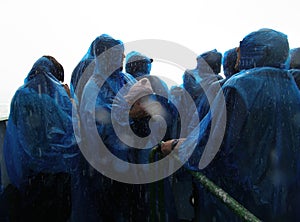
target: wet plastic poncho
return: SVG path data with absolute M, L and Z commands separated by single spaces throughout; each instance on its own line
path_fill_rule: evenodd
M 72 104 L 69 97 L 61 83 L 51 73 L 55 70 L 54 64 L 48 59 L 42 56 L 33 66 L 23 84 L 16 92 L 11 102 L 10 113 L 4 143 L 4 155 L 8 174 L 12 184 L 20 188 L 22 184 L 28 183 L 28 177 L 35 173 L 42 172 L 47 173 L 70 172 L 76 163 L 75 159 L 79 151 L 75 137 L 73 133 L 72 116 Z
M 149 58 L 146 56 L 140 53 L 135 51 L 131 51 L 131 52 L 127 54 L 126 58 L 125 67 L 126 72 L 130 74 L 135 78 L 150 74 L 151 68 L 151 64 L 153 61 L 153 59 Z
M 292 75 L 293 76 L 296 83 L 299 89 L 300 89 L 300 48 L 293 48 L 295 49 L 291 49 L 289 53 L 290 56 L 287 63 L 290 70 L 289 70 Z
M 94 50 L 96 42 L 98 39 L 96 38 L 91 44 L 87 52 L 81 60 L 74 69 L 71 76 L 70 89 L 72 98 L 75 98 L 78 103 L 81 99 L 82 93 L 85 85 L 88 81 L 92 74 L 93 74 L 95 57 Z M 88 68 L 88 70 L 85 69 Z
M 215 49 L 214 50 L 208 51 L 199 55 L 197 58 L 197 70 L 199 70 L 199 74 L 204 73 L 210 73 L 219 74 L 221 70 L 222 54 Z
M 217 73 L 220 73 L 221 66 L 222 54 L 215 49 L 210 51 L 203 53 L 197 57 L 197 67 L 194 69 L 188 70 L 187 69 L 183 75 L 183 87 L 188 91 L 195 102 L 198 110 L 200 120 L 206 115 L 209 109 L 209 101 L 211 101 L 210 89 L 213 83 L 222 79 L 222 77 Z
M 228 50 L 224 53 L 222 64 L 223 64 L 223 71 L 226 78 L 228 78 L 232 76 L 233 75 L 238 72 L 236 68 L 237 58 L 237 48 L 233 48 Z
M 106 149 L 120 159 L 130 163 L 130 156 L 129 147 L 118 138 L 113 126 L 112 119 L 116 121 L 116 124 L 123 124 L 123 122 L 118 119 L 125 113 L 119 113 L 115 117 L 112 113 L 113 105 L 121 88 L 127 84 L 132 85 L 137 81 L 131 76 L 121 72 L 124 49 L 123 43 L 105 34 L 98 37 L 95 46 L 95 66 L 91 73 L 91 77 L 84 88 L 79 107 L 80 124 L 81 150 L 85 149 L 84 156 L 81 160 L 78 176 L 73 178 L 73 197 L 74 195 L 72 221 L 116 221 L 130 218 L 130 212 L 129 208 L 131 197 L 131 185 L 118 182 L 111 179 L 103 172 L 96 171 L 92 162 L 99 161 L 105 165 L 105 160 L 109 163 L 114 161 L 110 157 L 97 155 L 99 149 Z M 115 163 L 111 169 L 123 172 L 119 165 Z M 103 143 L 101 145 L 95 141 L 95 136 L 100 138 Z
M 300 88 L 300 69 L 293 69 L 289 70 L 290 73 L 293 77 L 298 88 L 299 90 Z
M 212 102 L 215 95 L 213 88 L 219 88 L 218 83 L 222 78 L 221 76 L 215 74 L 210 66 L 202 60 L 202 68 L 200 69 L 186 70 L 183 76 L 183 86 L 185 90 L 189 92 L 195 103 L 198 110 L 199 117 L 200 121 L 206 115 L 209 110 L 210 104 L 209 106 L 211 100 Z
M 174 122 L 171 113 L 167 110 L 170 110 L 170 105 L 168 100 L 169 96 L 169 90 L 167 84 L 161 79 L 157 76 L 150 75 L 152 59 L 136 51 L 132 51 L 126 55 L 126 66 L 125 64 L 126 72 L 128 73 L 138 80 L 143 78 L 147 78 L 150 82 L 153 92 L 151 96 L 151 102 L 159 102 L 160 112 L 156 114 L 160 115 L 166 121 L 167 129 L 162 139 L 163 141 L 168 140 L 172 138 L 170 135 L 172 130 L 172 126 Z M 152 117 L 149 115 L 140 119 L 132 118 L 131 125 L 132 130 L 137 136 L 144 137 L 148 136 L 151 132 L 149 125 L 149 122 Z M 139 150 L 135 153 L 143 157 L 138 159 L 137 163 L 147 163 L 150 150 L 143 149 L 145 150 Z M 159 131 L 159 123 L 158 127 L 157 134 Z
M 187 137 L 199 121 L 198 115 L 196 110 L 197 108 L 195 103 L 189 92 L 184 89 L 183 87 L 177 86 L 173 86 L 170 90 L 170 103 L 174 106 L 171 110 L 173 118 L 173 122 L 171 136 L 173 138 L 183 138 Z
M 289 54 L 289 58 L 288 62 L 289 67 L 287 68 L 292 69 L 300 69 L 300 48 L 294 48 L 290 50 Z
M 233 76 L 222 86 L 224 94 L 220 91 L 215 101 L 218 105 L 223 95 L 226 103 L 226 109 L 213 109 L 200 124 L 200 135 L 189 135 L 185 148 L 188 148 L 188 144 L 198 141 L 198 146 L 186 166 L 194 170 L 199 170 L 200 156 L 210 157 L 210 153 L 214 158 L 210 163 L 202 166 L 202 172 L 210 179 L 223 189 L 260 219 L 264 221 L 298 221 L 300 215 L 298 210 L 300 199 L 300 93 L 288 71 L 280 68 L 284 64 L 288 51 L 288 42 L 284 34 L 271 30 L 262 30 L 252 33 L 245 37 L 240 46 L 241 52 L 241 61 L 240 65 L 242 69 L 249 69 Z M 211 221 L 213 217 L 217 221 L 241 221 L 236 216 L 215 197 L 202 188 L 200 196 L 202 196 L 200 217 L 205 221 Z M 216 130 L 225 126 L 220 124 L 219 117 L 227 111 L 227 121 L 225 134 L 216 136 L 223 138 L 222 143 L 217 153 L 211 153 L 212 147 L 205 148 L 206 143 Z M 184 156 L 188 149 L 180 149 L 180 155 Z M 216 118 L 216 122 L 212 125 L 211 118 Z

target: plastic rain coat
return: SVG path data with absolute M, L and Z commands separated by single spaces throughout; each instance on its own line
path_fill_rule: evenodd
M 286 60 L 289 48 L 286 36 L 273 30 L 264 29 L 249 34 L 242 41 L 240 47 L 241 52 L 240 69 L 245 70 L 231 77 L 223 86 L 215 101 L 219 105 L 223 94 L 226 104 L 226 109 L 215 106 L 200 124 L 200 134 L 191 134 L 188 138 L 184 149 L 180 150 L 181 158 L 186 154 L 190 143 L 198 142 L 197 147 L 186 165 L 190 169 L 199 170 L 200 156 L 215 156 L 211 161 L 200 167 L 205 175 L 223 189 L 260 219 L 264 221 L 298 221 L 299 215 L 298 207 L 300 202 L 300 117 L 300 95 L 295 83 L 287 70 L 282 69 Z M 202 196 L 200 218 L 205 221 L 211 221 L 214 217 L 215 221 L 241 221 L 238 217 L 203 187 L 200 196 Z M 212 147 L 205 148 L 208 138 L 213 136 L 215 130 L 225 126 L 225 133 L 213 138 L 223 138 L 220 148 L 217 152 L 210 153 Z M 227 112 L 226 126 L 220 123 L 220 116 Z M 212 118 L 216 118 L 216 122 L 212 124 Z
M 9 177 L 13 185 L 20 188 L 24 183 L 28 183 L 27 179 L 30 174 L 39 172 L 52 173 L 65 172 L 70 173 L 76 166 L 76 158 L 79 152 L 76 140 L 73 132 L 72 115 L 72 103 L 62 84 L 51 74 L 55 71 L 55 67 L 51 61 L 44 57 L 36 61 L 21 87 L 16 92 L 12 100 L 4 144 L 4 155 Z

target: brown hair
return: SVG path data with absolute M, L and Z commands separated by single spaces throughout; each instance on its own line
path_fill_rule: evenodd
M 63 82 L 64 80 L 64 70 L 62 65 L 53 57 L 48 55 L 46 55 L 42 56 L 48 59 L 54 64 L 55 68 L 55 71 L 54 69 L 52 74 L 60 81 Z

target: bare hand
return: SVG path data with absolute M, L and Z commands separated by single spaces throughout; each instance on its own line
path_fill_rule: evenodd
M 162 142 L 161 145 L 161 152 L 165 155 L 167 155 L 173 151 L 173 150 L 178 148 L 185 140 L 185 138 L 180 138 L 182 139 L 175 139 L 169 140 L 165 142 Z

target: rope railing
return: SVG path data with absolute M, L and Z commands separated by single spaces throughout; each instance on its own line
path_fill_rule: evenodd
M 209 179 L 202 173 L 197 171 L 188 170 L 189 173 L 196 179 L 210 192 L 219 199 L 228 207 L 238 216 L 247 222 L 261 222 L 261 220 L 259 219 L 241 204 L 237 201 L 221 188 Z M 149 156 L 149 161 L 154 162 L 155 160 L 155 156 L 158 152 L 160 157 L 162 157 L 161 151 L 159 146 L 155 146 L 152 150 Z M 159 201 L 165 201 L 160 199 L 159 199 Z M 179 158 L 178 161 L 180 161 Z

